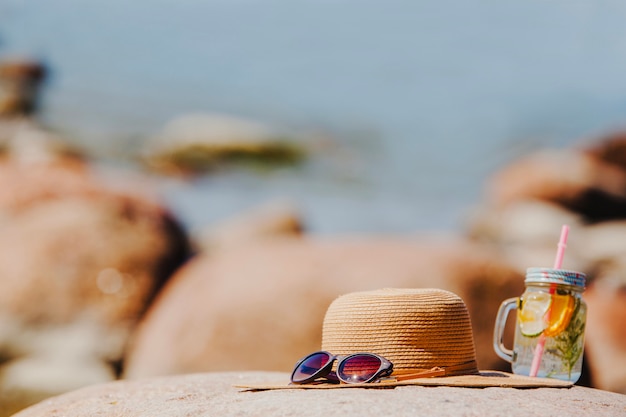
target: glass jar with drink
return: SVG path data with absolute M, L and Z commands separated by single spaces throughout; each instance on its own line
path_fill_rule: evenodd
M 587 306 L 582 297 L 585 286 L 586 277 L 583 273 L 561 269 L 543 268 L 528 268 L 526 276 L 526 290 L 521 296 L 506 300 L 501 304 L 496 320 L 494 335 L 494 349 L 499 356 L 511 363 L 513 373 L 524 375 L 554 378 L 574 382 L 578 380 L 581 374 Z M 517 310 L 516 326 L 513 350 L 506 348 L 503 344 L 502 339 L 507 316 L 513 309 Z

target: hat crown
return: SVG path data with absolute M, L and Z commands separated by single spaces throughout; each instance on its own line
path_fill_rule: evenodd
M 435 366 L 459 370 L 447 374 L 460 374 L 477 373 L 474 344 L 470 319 L 466 305 L 460 297 L 451 292 L 439 289 L 407 289 L 385 288 L 385 289 L 352 293 L 341 296 L 331 303 L 324 318 L 322 341 L 322 349 L 337 355 L 341 355 L 360 352 L 372 352 L 383 356 L 394 364 L 394 370 L 401 370 L 429 369 Z

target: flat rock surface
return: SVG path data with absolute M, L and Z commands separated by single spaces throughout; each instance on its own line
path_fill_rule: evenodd
M 228 415 L 263 416 L 366 416 L 475 416 L 486 417 L 493 416 L 522 417 L 545 416 L 626 416 L 626 395 L 582 387 L 524 389 L 502 388 L 471 388 L 404 386 L 388 389 L 353 389 L 244 391 L 234 385 L 261 384 L 268 382 L 288 381 L 288 374 L 272 372 L 227 372 L 194 374 L 138 380 L 125 380 L 88 387 L 46 400 L 15 415 L 21 417 L 132 416 L 205 416 Z

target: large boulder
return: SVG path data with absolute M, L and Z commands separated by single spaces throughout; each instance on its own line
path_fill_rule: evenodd
M 7 157 L 0 165 L 0 307 L 0 417 L 49 396 L 92 383 L 115 379 L 119 374 L 128 337 L 155 294 L 173 271 L 187 259 L 189 249 L 185 232 L 168 210 L 153 197 L 117 187 L 80 160 L 63 158 L 44 163 L 26 163 L 18 158 Z
M 626 170 L 626 130 L 619 131 L 619 130 L 607 134 L 592 141 L 583 148 L 584 151 L 590 155 L 604 162 Z
M 523 274 L 528 267 L 551 267 L 554 262 L 561 230 L 563 224 L 569 225 L 570 231 L 564 263 L 564 268 L 587 272 L 591 269 L 593 252 L 589 252 L 585 234 L 586 226 L 580 215 L 549 201 L 529 199 L 512 202 L 502 207 L 484 206 L 475 212 L 468 223 L 466 233 L 468 237 L 489 247 L 492 252 L 518 269 Z
M 486 389 L 455 387 L 443 387 L 405 386 L 392 389 L 366 389 L 362 388 L 302 390 L 296 389 L 255 392 L 243 392 L 232 385 L 247 384 L 262 384 L 271 381 L 288 382 L 289 374 L 272 372 L 226 372 L 174 376 L 133 381 L 120 381 L 87 387 L 42 402 L 19 413 L 13 417 L 79 417 L 88 416 L 111 417 L 158 417 L 181 416 L 193 417 L 210 416 L 294 416 L 357 415 L 363 417 L 377 417 L 382 415 L 405 416 L 426 415 L 434 417 L 476 416 L 489 417 L 549 417 L 559 415 L 571 417 L 611 417 L 624 415 L 626 396 L 585 387 L 521 389 L 496 387 Z
M 586 228 L 584 238 L 588 245 L 588 255 L 597 259 L 596 268 L 592 273 L 590 283 L 584 295 L 588 305 L 588 313 L 586 331 L 586 353 L 593 378 L 593 385 L 604 389 L 626 394 L 626 325 L 626 251 L 626 220 L 605 222 Z
M 254 243 L 227 247 L 214 253 L 198 256 L 178 272 L 159 295 L 138 329 L 125 362 L 125 377 L 130 378 L 190 372 L 226 370 L 273 370 L 288 371 L 301 356 L 320 348 L 323 317 L 329 304 L 338 296 L 349 292 L 387 287 L 426 288 L 430 287 L 446 289 L 460 295 L 467 303 L 472 320 L 479 364 L 483 368 L 510 368 L 493 354 L 492 341 L 493 327 L 497 310 L 502 300 L 522 294 L 524 277 L 480 247 L 461 239 L 444 237 L 377 237 L 355 236 L 327 238 L 315 237 L 265 239 L 262 244 Z
M 586 355 L 592 378 L 592 385 L 603 389 L 626 394 L 626 333 L 623 326 L 626 321 L 626 282 L 621 274 L 622 279 L 613 281 L 605 276 L 587 289 L 585 296 L 588 306 L 588 312 L 586 332 Z M 621 267 L 622 275 L 626 268 Z
M 33 113 L 37 110 L 38 104 L 39 87 L 46 77 L 48 70 L 45 65 L 37 60 L 25 57 L 12 57 L 10 58 L 3 58 L 0 62 L 0 117 L 9 117 L 29 115 Z
M 91 316 L 95 322 L 114 325 L 136 319 L 145 308 L 151 296 L 165 279 L 168 271 L 167 263 L 174 261 L 172 243 L 168 234 L 168 219 L 151 208 L 122 196 L 99 197 L 85 198 L 62 198 L 35 205 L 12 219 L 0 228 L 0 273 L 3 290 L 0 294 L 0 311 L 27 323 L 67 323 L 83 316 Z
M 300 212 L 295 205 L 287 201 L 274 200 L 221 220 L 211 227 L 202 230 L 193 236 L 195 244 L 199 251 L 208 252 L 218 250 L 222 248 L 255 242 L 261 244 L 264 240 L 282 236 L 301 236 L 305 229 L 305 222 Z
M 487 182 L 485 196 L 487 204 L 500 208 L 521 200 L 533 200 L 550 201 L 582 216 L 586 222 L 594 222 L 626 217 L 626 170 L 616 165 L 599 158 L 594 154 L 577 149 L 562 149 L 560 150 L 543 150 L 519 159 L 495 173 Z

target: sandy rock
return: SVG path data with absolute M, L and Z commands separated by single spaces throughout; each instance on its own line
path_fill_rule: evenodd
M 158 213 L 135 204 L 131 200 L 122 197 L 109 199 L 67 198 L 53 200 L 33 206 L 3 225 L 0 237 L 0 281 L 4 290 L 0 294 L 0 312 L 14 316 L 25 322 L 65 323 L 83 315 L 91 316 L 95 322 L 113 323 L 136 319 L 145 308 L 151 296 L 165 277 L 166 269 L 161 270 L 174 249 L 167 233 L 167 217 L 159 217 Z
M 213 227 L 201 233 L 195 240 L 200 250 L 209 251 L 234 245 L 238 245 L 260 240 L 282 236 L 301 236 L 304 229 L 304 221 L 298 209 L 291 203 L 284 201 L 273 201 L 223 220 Z
M 626 171 L 626 131 L 622 130 L 609 133 L 600 137 L 596 138 L 589 144 L 583 148 L 586 153 L 609 164 L 614 165 Z
M 267 381 L 288 380 L 288 374 L 261 372 L 232 372 L 228 373 L 211 373 L 158 378 L 136 381 L 121 381 L 88 387 L 44 401 L 19 413 L 15 417 L 53 417 L 114 416 L 137 417 L 185 416 L 192 417 L 220 415 L 229 416 L 241 415 L 262 416 L 294 416 L 356 415 L 365 417 L 386 415 L 399 416 L 428 415 L 434 417 L 471 416 L 494 417 L 550 417 L 560 415 L 574 417 L 614 417 L 626 414 L 626 396 L 584 387 L 527 389 L 499 388 L 421 387 L 417 386 L 398 387 L 393 389 L 286 390 L 243 392 L 232 385 L 262 383 Z
M 504 244 L 528 243 L 543 245 L 547 242 L 554 242 L 556 237 L 558 242 L 561 225 L 565 223 L 570 225 L 570 228 L 578 230 L 584 226 L 581 217 L 557 204 L 548 201 L 534 200 L 529 199 L 515 201 L 503 208 L 480 207 L 471 219 L 468 235 L 479 238 L 487 242 L 496 242 Z
M 586 152 L 570 149 L 564 150 L 544 150 L 518 160 L 493 175 L 486 185 L 486 204 L 502 207 L 520 200 L 539 200 L 553 202 L 584 217 L 586 221 L 600 221 L 626 216 L 626 171 L 615 165 L 607 163 Z
M 581 236 L 580 240 L 584 243 L 584 250 L 587 257 L 597 263 L 623 259 L 626 254 L 626 219 L 620 220 L 603 222 L 587 226 L 580 230 Z
M 115 380 L 116 376 L 111 367 L 96 358 L 84 357 L 29 356 L 17 359 L 0 368 L 0 380 L 2 387 L 0 394 L 0 403 L 2 407 L 0 415 L 7 416 L 49 397 L 91 385 Z
M 0 151 L 6 163 L 8 159 L 12 163 L 21 165 L 52 164 L 59 162 L 67 164 L 71 161 L 78 162 L 83 162 L 88 159 L 84 152 L 61 136 L 42 127 L 33 118 L 22 118 L 0 119 Z
M 71 196 L 80 196 L 97 195 L 102 189 L 94 180 L 87 165 L 82 162 L 56 162 L 49 164 L 20 164 L 11 159 L 4 163 L 0 163 L 0 216 L 9 219 L 19 214 L 28 208 L 42 203 L 49 200 L 54 200 Z
M 82 319 L 77 319 L 70 323 L 65 323 L 54 325 L 47 323 L 40 325 L 25 325 L 9 316 L 3 316 L 0 322 L 0 329 L 4 330 L 0 335 L 2 342 L 2 354 L 4 359 L 11 358 L 18 359 L 28 357 L 65 359 L 78 358 L 86 356 L 98 358 L 107 363 L 118 361 L 127 341 L 130 323 L 120 323 L 115 327 L 94 323 L 90 318 Z
M 0 374 L 0 416 L 11 407 L 23 406 L 26 400 L 59 393 L 80 383 L 108 380 L 116 375 L 130 333 L 157 291 L 176 267 L 186 260 L 188 245 L 184 232 L 171 215 L 156 201 L 138 193 L 130 194 L 108 187 L 95 176 L 86 164 L 78 161 L 55 160 L 50 163 L 26 163 L 12 159 L 0 165 L 0 288 Z M 59 379 L 50 378 L 45 389 L 41 387 L 43 379 L 27 369 L 44 362 L 49 364 Z M 80 359 L 80 363 L 99 364 L 95 366 L 68 366 Z
M 584 297 L 588 305 L 588 312 L 585 338 L 586 342 L 586 354 L 591 372 L 593 385 L 602 389 L 626 394 L 626 325 L 626 263 L 623 254 L 619 261 L 603 265 L 597 272 L 592 283 L 585 292 Z
M 480 207 L 470 220 L 466 229 L 467 236 L 489 246 L 493 252 L 512 265 L 522 274 L 530 267 L 553 266 L 562 225 L 567 224 L 570 228 L 570 238 L 567 245 L 567 252 L 564 268 L 580 271 L 590 271 L 596 259 L 588 252 L 589 244 L 585 225 L 580 216 L 553 203 L 536 200 L 519 200 L 500 208 L 490 207 Z
M 0 64 L 0 117 L 15 116 L 32 114 L 37 109 L 39 89 L 40 85 L 44 80 L 46 76 L 47 70 L 43 63 L 27 58 L 20 58 L 17 57 L 4 59 Z
M 187 372 L 226 370 L 275 370 L 288 371 L 301 355 L 320 349 L 322 321 L 328 305 L 338 296 L 353 291 L 392 287 L 431 287 L 447 289 L 460 295 L 468 305 L 473 324 L 479 364 L 487 368 L 506 367 L 492 350 L 492 333 L 496 312 L 503 299 L 521 294 L 523 287 L 523 277 L 479 247 L 462 240 L 435 237 L 418 239 L 391 237 L 363 237 L 346 238 L 291 238 L 267 240 L 260 244 L 234 246 L 211 255 L 199 256 L 177 273 L 159 296 L 135 335 L 134 343 L 126 359 L 125 376 L 131 378 Z

